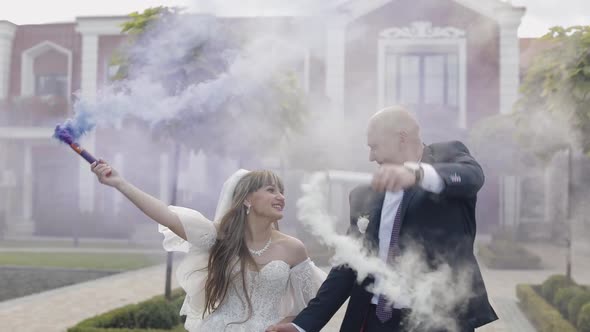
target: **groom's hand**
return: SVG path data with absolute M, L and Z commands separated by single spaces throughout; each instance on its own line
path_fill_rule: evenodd
M 380 166 L 378 170 L 373 175 L 372 183 L 371 184 L 374 190 L 378 192 L 389 191 L 397 191 L 409 188 L 416 184 L 416 177 L 413 172 L 412 172 L 405 167 L 400 165 L 386 164 Z
M 266 332 L 298 332 L 297 328 L 292 324 L 291 323 L 287 323 L 285 324 L 279 324 L 268 327 L 265 331 Z

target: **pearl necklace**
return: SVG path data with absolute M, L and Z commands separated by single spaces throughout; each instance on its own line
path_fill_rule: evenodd
M 269 238 L 269 239 L 266 244 L 262 249 L 258 250 L 253 250 L 249 248 L 248 249 L 250 253 L 254 255 L 259 257 L 260 256 L 268 249 L 272 241 L 271 242 L 272 238 L 273 237 Z

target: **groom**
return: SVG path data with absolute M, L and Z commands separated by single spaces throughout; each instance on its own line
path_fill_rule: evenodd
M 370 150 L 370 160 L 379 164 L 379 168 L 374 174 L 371 186 L 359 186 L 350 193 L 351 219 L 350 234 L 364 237 L 364 244 L 381 259 L 391 264 L 398 257 L 411 249 L 421 251 L 427 266 L 435 269 L 443 264 L 448 264 L 455 275 L 467 270 L 471 275 L 470 296 L 456 307 L 451 309 L 461 332 L 472 332 L 476 328 L 496 320 L 496 315 L 488 300 L 486 289 L 476 260 L 473 253 L 473 245 L 476 233 L 475 209 L 478 190 L 482 187 L 484 180 L 482 169 L 462 143 L 456 141 L 425 146 L 421 141 L 419 124 L 411 114 L 399 106 L 378 111 L 369 121 L 367 139 Z M 266 331 L 287 332 L 316 332 L 321 330 L 346 300 L 350 298 L 345 316 L 341 326 L 340 332 L 404 332 L 404 322 L 412 310 L 409 299 L 399 298 L 389 299 L 382 295 L 372 293 L 366 290 L 375 280 L 370 276 L 359 284 L 356 280 L 356 272 L 348 267 L 340 266 L 332 269 L 316 296 L 300 314 L 290 324 L 281 324 L 269 327 Z M 370 222 L 365 233 L 361 234 L 356 224 L 358 217 L 368 213 Z M 451 332 L 445 329 L 432 331 L 424 328 L 419 328 L 412 331 L 429 332 Z M 432 297 L 434 307 L 439 299 Z

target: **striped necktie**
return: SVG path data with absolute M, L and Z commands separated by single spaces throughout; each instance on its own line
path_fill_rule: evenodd
M 388 250 L 387 262 L 390 262 L 395 256 L 399 255 L 399 239 L 401 224 L 401 215 L 402 205 L 405 199 L 402 199 L 396 212 Z M 387 299 L 384 295 L 380 295 L 378 301 L 376 309 L 376 314 L 379 320 L 384 323 L 385 322 L 392 318 L 392 306 L 388 304 Z

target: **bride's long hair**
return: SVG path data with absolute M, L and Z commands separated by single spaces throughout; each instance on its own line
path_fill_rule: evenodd
M 248 316 L 242 323 L 250 319 L 252 315 L 252 305 L 246 284 L 248 265 L 258 270 L 258 266 L 249 251 L 245 239 L 247 227 L 246 223 L 247 209 L 244 203 L 248 194 L 256 191 L 265 186 L 272 185 L 277 186 L 282 193 L 284 188 L 281 179 L 270 170 L 251 171 L 238 181 L 232 196 L 232 202 L 230 208 L 220 220 L 218 239 L 211 249 L 207 269 L 208 274 L 205 286 L 205 309 L 202 317 L 216 310 L 225 299 L 233 281 L 241 274 L 242 284 L 246 298 L 248 310 Z M 274 226 L 278 230 L 278 225 L 275 221 Z M 239 273 L 236 269 L 239 263 Z

